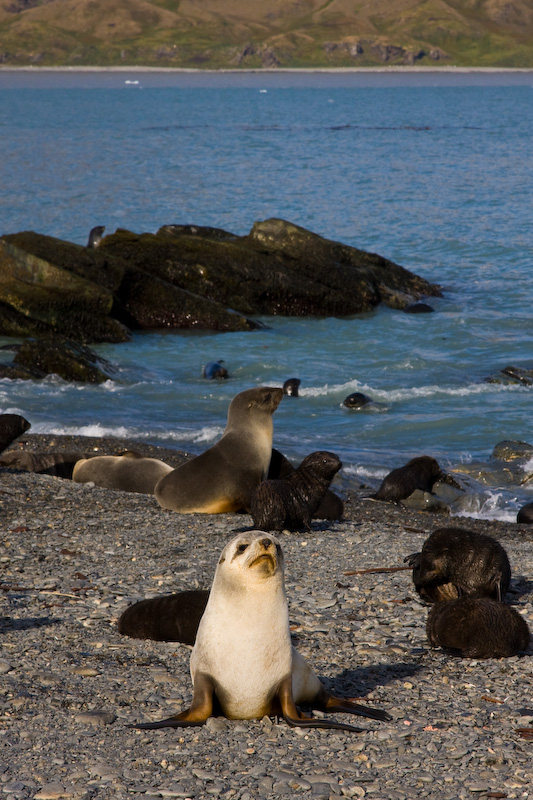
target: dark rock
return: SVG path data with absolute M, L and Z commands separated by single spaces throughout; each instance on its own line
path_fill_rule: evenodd
M 404 308 L 405 313 L 417 314 L 424 313 L 430 313 L 434 312 L 434 308 L 428 304 L 423 302 L 419 302 L 410 305 Z
M 507 366 L 499 371 L 496 375 L 491 376 L 486 379 L 486 382 L 494 383 L 513 384 L 520 384 L 528 386 L 533 385 L 533 369 L 513 366 Z
M 529 460 L 529 459 L 533 458 L 533 445 L 522 441 L 516 441 L 504 440 L 496 445 L 492 453 L 491 458 L 505 461 L 509 461 L 518 458 Z
M 67 381 L 76 381 L 94 383 L 102 383 L 114 377 L 114 371 L 110 363 L 96 355 L 91 349 L 78 343 L 58 337 L 49 337 L 38 339 L 28 339 L 24 342 L 15 356 L 14 363 L 28 369 L 33 373 L 32 377 L 43 377 L 49 374 L 55 374 Z

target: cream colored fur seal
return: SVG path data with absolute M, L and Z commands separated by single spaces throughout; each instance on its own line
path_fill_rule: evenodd
M 156 499 L 163 508 L 183 513 L 220 513 L 247 510 L 251 494 L 267 474 L 272 452 L 273 422 L 272 416 L 283 396 L 282 388 L 261 387 L 243 391 L 234 397 L 229 406 L 227 424 L 222 438 L 211 448 L 164 476 L 155 488 Z
M 75 482 L 85 483 L 91 482 L 100 487 L 131 492 L 153 494 L 156 485 L 162 477 L 173 471 L 173 467 L 157 459 L 144 457 L 134 451 L 127 451 L 120 456 L 97 456 L 77 461 L 73 469 L 72 478 Z
M 190 662 L 194 698 L 189 709 L 162 721 L 134 726 L 143 729 L 196 726 L 201 725 L 212 715 L 220 712 L 229 719 L 260 719 L 266 714 L 281 714 L 291 726 L 334 728 L 360 732 L 359 728 L 325 718 L 317 719 L 306 715 L 298 707 L 298 703 L 333 712 L 346 712 L 382 720 L 391 719 L 387 713 L 356 704 L 353 700 L 337 698 L 329 694 L 305 660 L 291 644 L 287 603 L 284 584 L 284 558 L 278 538 L 260 531 L 239 534 L 226 545 L 219 560 L 207 605 L 199 626 Z

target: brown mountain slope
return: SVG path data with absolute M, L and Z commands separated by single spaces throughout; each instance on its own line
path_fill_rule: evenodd
M 306 67 L 390 65 L 397 64 L 533 67 L 533 0 L 0 0 L 0 65 L 137 65 L 219 68 Z

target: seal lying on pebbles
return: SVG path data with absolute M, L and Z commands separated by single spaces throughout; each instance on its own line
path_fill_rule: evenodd
M 81 451 L 43 452 L 22 451 L 10 451 L 0 456 L 0 466 L 4 466 L 20 470 L 50 475 L 67 479 L 71 479 L 75 464 L 80 460 L 92 456 Z
M 190 662 L 193 685 L 193 698 L 190 708 L 167 719 L 133 726 L 143 729 L 195 726 L 201 725 L 216 711 L 231 719 L 254 719 L 273 714 L 281 714 L 291 726 L 334 728 L 360 732 L 354 726 L 324 718 L 312 718 L 298 709 L 298 703 L 326 711 L 357 714 L 380 720 L 391 719 L 386 712 L 359 705 L 352 700 L 331 696 L 303 658 L 291 644 L 287 603 L 284 584 L 284 559 L 280 543 L 275 537 L 258 531 L 237 535 L 224 547 L 217 566 L 208 602 L 200 623 Z
M 91 482 L 100 487 L 131 492 L 153 494 L 156 485 L 161 478 L 173 471 L 173 467 L 158 459 L 144 457 L 135 451 L 127 451 L 118 456 L 97 456 L 77 461 L 73 469 L 72 478 L 74 482 L 85 483 Z
M 183 513 L 222 513 L 248 509 L 251 495 L 257 486 L 267 475 L 272 449 L 273 423 L 272 416 L 283 396 L 282 388 L 261 387 L 243 391 L 234 397 L 229 406 L 227 424 L 222 438 L 212 447 L 200 455 L 171 471 L 160 480 L 155 489 L 156 500 L 164 508 Z
M 31 424 L 23 417 L 17 414 L 0 414 L 0 454 L 16 439 L 30 428 Z
M 119 633 L 134 638 L 178 642 L 193 645 L 195 641 L 198 627 L 206 606 L 210 591 L 204 590 L 187 590 L 181 592 L 142 600 L 128 607 L 119 618 L 117 625 Z
M 413 582 L 419 595 L 428 602 L 440 602 L 457 598 L 462 595 L 477 596 L 484 596 L 502 601 L 510 585 L 511 570 L 507 553 L 500 543 L 490 536 L 458 527 L 437 528 L 425 541 L 421 553 L 413 553 L 404 559 L 413 569 Z
M 398 503 L 403 499 L 408 497 L 417 489 L 426 492 L 431 492 L 434 484 L 439 480 L 452 483 L 458 488 L 458 484 L 449 476 L 443 472 L 436 459 L 428 456 L 421 456 L 412 459 L 405 465 L 391 471 L 383 480 L 378 490 L 372 497 L 373 499 Z
M 313 519 L 341 520 L 344 512 L 344 504 L 341 498 L 336 495 L 329 487 L 312 516 Z M 295 468 L 287 458 L 277 449 L 273 448 L 267 477 L 274 480 L 287 478 L 294 473 Z
M 434 604 L 429 613 L 426 626 L 427 637 L 433 648 L 438 646 L 459 651 L 463 657 L 483 659 L 507 657 L 515 655 L 520 651 L 526 650 L 530 640 L 530 632 L 526 621 L 516 610 L 501 602 L 485 597 L 467 597 Z
M 332 480 L 343 464 L 335 454 L 325 451 L 317 451 L 307 456 L 296 469 L 284 479 L 263 481 L 255 490 L 250 501 L 250 511 L 256 528 L 262 530 L 281 530 L 286 527 L 291 528 L 310 528 L 311 521 Z

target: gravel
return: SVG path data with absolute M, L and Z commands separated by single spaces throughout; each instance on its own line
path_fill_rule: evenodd
M 9 800 L 72 798 L 236 798 L 366 798 L 389 800 L 414 798 L 531 797 L 531 742 L 522 738 L 517 729 L 533 726 L 531 654 L 500 660 L 473 661 L 428 648 L 425 632 L 427 609 L 413 590 L 410 571 L 349 573 L 362 570 L 402 567 L 404 556 L 420 549 L 425 538 L 446 520 L 430 513 L 405 511 L 385 504 L 349 497 L 343 523 L 314 522 L 312 532 L 282 534 L 291 625 L 295 644 L 331 690 L 390 711 L 394 718 L 389 724 L 357 719 L 366 732 L 358 734 L 331 730 L 292 729 L 276 717 L 244 722 L 212 717 L 202 728 L 139 731 L 128 724 L 167 717 L 190 703 L 189 646 L 120 637 L 115 622 L 124 608 L 140 598 L 210 585 L 220 550 L 231 537 L 252 525 L 249 515 L 182 515 L 161 509 L 153 497 L 105 490 L 46 475 L 0 470 L 0 748 L 0 795 Z M 453 524 L 495 535 L 507 550 L 514 571 L 509 599 L 533 628 L 533 527 L 455 518 Z M 43 437 L 27 437 L 34 449 Z M 72 437 L 60 445 L 72 450 Z

